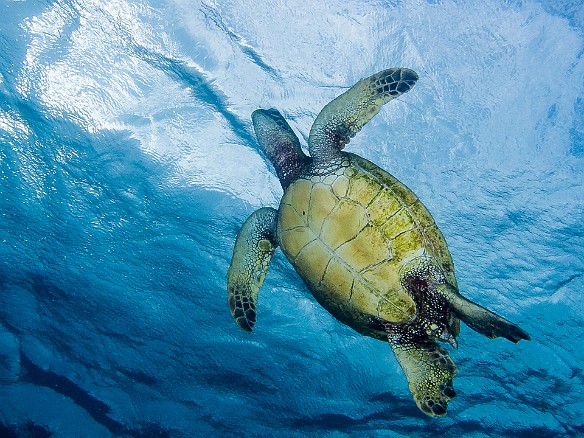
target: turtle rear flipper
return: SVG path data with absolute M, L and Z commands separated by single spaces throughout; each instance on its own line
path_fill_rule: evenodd
M 376 115 L 384 104 L 410 90 L 415 84 L 419 76 L 412 70 L 405 68 L 391 68 L 379 72 L 358 82 L 348 90 L 329 103 L 322 109 L 312 125 L 309 136 L 309 153 L 316 160 L 327 162 L 344 147 L 357 132 Z
M 418 407 L 426 414 L 432 416 L 444 416 L 447 412 L 448 402 L 456 396 L 452 382 L 457 372 L 457 368 L 445 349 L 435 342 L 428 340 L 420 342 L 406 342 L 394 338 L 390 335 L 389 342 L 396 357 L 409 383 L 409 388 Z
M 462 296 L 456 289 L 446 284 L 441 286 L 439 290 L 449 303 L 452 309 L 461 320 L 471 328 L 491 339 L 499 337 L 503 337 L 515 343 L 521 340 L 530 340 L 530 336 L 521 328 L 500 316 Z
M 256 322 L 256 308 L 259 289 L 262 285 L 277 244 L 276 231 L 276 225 L 277 211 L 272 208 L 261 208 L 250 215 L 243 225 L 236 240 L 232 260 L 228 272 L 228 301 L 231 312 L 237 323 L 244 331 L 251 332 Z

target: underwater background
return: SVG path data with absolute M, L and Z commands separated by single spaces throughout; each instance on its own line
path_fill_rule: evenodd
M 0 0 L 0 437 L 189 437 L 193 436 L 390 437 L 418 436 L 521 437 L 584 436 L 584 49 L 584 3 L 579 0 L 427 0 L 333 0 L 321 3 L 292 0 Z M 445 418 L 431 419 L 417 409 L 398 364 L 386 343 L 363 337 L 338 322 L 316 303 L 281 252 L 277 251 L 259 298 L 258 322 L 252 335 L 238 329 L 227 306 L 226 275 L 236 234 L 248 214 L 262 206 L 277 206 L 283 192 L 270 164 L 259 151 L 249 117 L 255 108 L 279 108 L 304 143 L 319 109 L 361 78 L 395 65 L 412 68 L 421 76 L 414 90 L 385 106 L 346 148 L 373 161 L 407 184 L 429 208 L 450 246 L 462 294 L 520 325 L 533 339 L 515 345 L 503 339 L 489 340 L 463 325 L 457 352 L 447 348 L 460 369 L 454 383 L 457 394 Z

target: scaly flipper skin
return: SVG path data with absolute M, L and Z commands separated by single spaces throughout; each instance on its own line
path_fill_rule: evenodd
M 315 160 L 326 161 L 334 157 L 336 153 L 343 148 L 358 131 L 376 115 L 384 104 L 410 90 L 415 84 L 419 76 L 412 70 L 405 68 L 390 68 L 361 80 L 347 91 L 339 96 L 324 107 L 315 120 L 309 134 L 309 153 Z
M 503 337 L 515 343 L 521 340 L 530 340 L 530 336 L 521 328 L 500 316 L 462 296 L 456 289 L 449 285 L 443 285 L 438 290 L 446 299 L 457 316 L 471 328 L 477 332 L 491 339 L 499 337 Z
M 429 416 L 443 416 L 447 414 L 448 404 L 456 395 L 453 385 L 453 380 L 457 373 L 457 368 L 446 350 L 436 342 L 437 339 L 448 342 L 448 340 L 440 338 L 438 333 L 432 333 L 433 325 L 437 329 L 438 325 L 429 321 L 422 310 L 412 322 L 404 324 L 391 323 L 375 317 L 370 317 L 370 326 L 384 331 L 387 335 L 387 339 L 408 381 L 409 388 L 418 407 Z
M 264 152 L 273 164 L 283 189 L 286 189 L 290 183 L 296 179 L 298 175 L 309 161 L 309 159 L 303 152 L 297 137 L 281 114 L 275 109 L 264 110 L 260 109 L 252 112 L 252 120 L 256 136 Z
M 256 322 L 256 308 L 259 290 L 262 285 L 277 244 L 276 231 L 276 225 L 277 211 L 272 208 L 261 208 L 250 215 L 243 225 L 236 240 L 231 264 L 228 273 L 228 302 L 232 315 L 241 329 L 250 333 Z
M 399 334 L 389 335 L 389 342 L 396 357 L 408 381 L 409 388 L 418 407 L 425 413 L 431 416 L 444 416 L 447 412 L 448 402 L 456 396 L 452 382 L 457 372 L 457 368 L 445 349 L 440 346 L 435 342 L 427 341 L 412 341 L 409 337 L 410 333 L 404 333 L 405 337 Z

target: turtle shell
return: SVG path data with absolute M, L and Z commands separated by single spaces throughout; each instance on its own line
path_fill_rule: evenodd
M 287 188 L 280 204 L 278 219 L 279 243 L 284 253 L 321 305 L 342 322 L 367 335 L 381 338 L 385 335 L 371 328 L 371 316 L 393 323 L 408 323 L 416 315 L 416 304 L 403 285 L 402 278 L 409 262 L 420 257 L 432 258 L 444 271 L 447 281 L 456 286 L 451 258 L 444 239 L 429 212 L 412 192 L 395 178 L 374 164 L 356 155 L 344 153 L 342 165 L 332 172 L 318 172 L 310 169 Z

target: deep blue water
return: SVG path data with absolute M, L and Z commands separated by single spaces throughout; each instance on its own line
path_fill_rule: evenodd
M 0 7 L 0 436 L 106 437 L 111 436 L 366 436 L 370 437 L 431 436 L 584 436 L 584 299 L 584 3 L 577 1 L 331 1 L 321 5 L 301 1 L 69 0 L 2 0 Z M 281 252 L 277 252 L 260 296 L 258 323 L 252 335 L 240 331 L 229 314 L 225 279 L 237 230 L 248 215 L 261 206 L 277 206 L 282 191 L 270 165 L 259 152 L 249 117 L 256 108 L 278 107 L 304 142 L 315 117 L 326 103 L 362 77 L 391 66 L 413 67 L 421 77 L 414 90 L 386 106 L 347 147 L 379 164 L 408 185 L 429 208 L 448 241 L 463 294 L 521 325 L 533 337 L 531 342 L 490 341 L 463 326 L 457 350 L 450 353 L 460 369 L 454 383 L 458 394 L 444 419 L 429 419 L 414 406 L 404 377 L 387 344 L 358 335 L 335 320 L 315 302 Z

